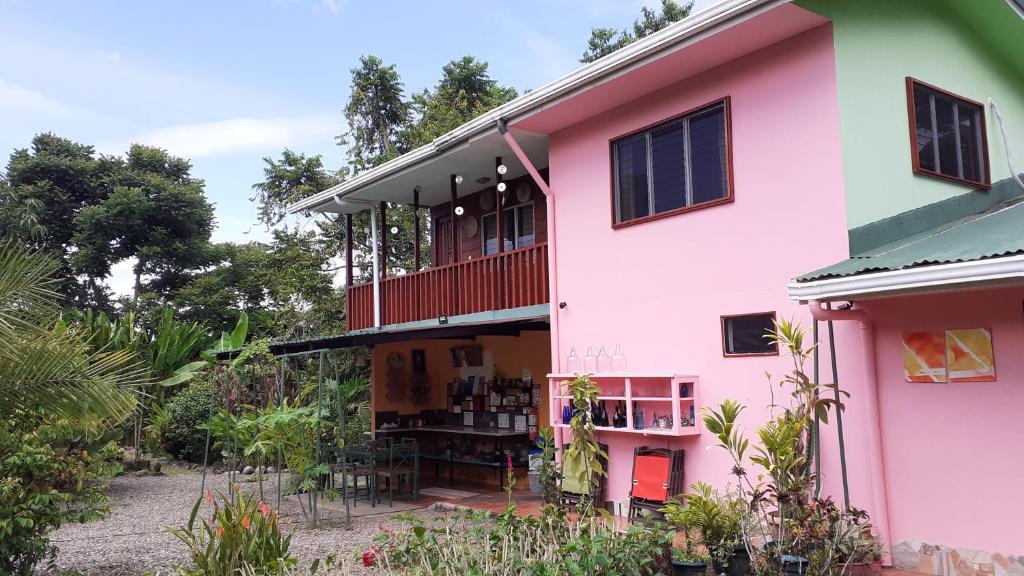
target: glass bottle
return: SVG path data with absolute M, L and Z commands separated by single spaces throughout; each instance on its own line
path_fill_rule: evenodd
M 609 356 L 604 346 L 601 346 L 597 355 L 596 361 L 597 373 L 609 373 L 612 369 L 612 357 Z
M 576 352 L 574 345 L 570 350 L 570 352 L 566 359 L 566 374 L 578 374 L 581 370 L 581 364 L 580 359 Z
M 612 371 L 617 372 L 627 372 L 627 363 L 626 356 L 622 353 L 621 346 L 617 344 L 614 350 L 614 352 L 611 358 Z
M 583 371 L 586 373 L 592 373 L 596 372 L 596 357 L 593 351 L 592 346 L 588 346 L 587 350 L 583 358 Z

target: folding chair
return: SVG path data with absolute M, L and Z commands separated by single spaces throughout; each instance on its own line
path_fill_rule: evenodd
M 375 473 L 378 480 L 382 477 L 387 480 L 388 492 L 388 501 L 389 507 L 393 507 L 393 499 L 396 481 L 399 485 L 400 489 L 408 479 L 409 486 L 408 490 L 415 495 L 418 490 L 418 483 L 416 477 L 418 454 L 418 449 L 415 440 L 406 439 L 410 441 L 392 442 L 389 447 L 382 449 L 381 452 L 386 455 L 384 461 L 377 466 Z
M 606 474 L 592 473 L 591 477 L 589 495 L 585 488 L 578 480 L 579 476 L 577 467 L 583 464 L 578 464 L 574 461 L 570 462 L 563 459 L 562 478 L 560 486 L 559 504 L 578 508 L 585 494 L 587 495 L 591 504 L 596 508 L 604 506 L 604 497 L 607 479 L 608 463 L 607 459 L 608 449 L 607 444 L 597 444 L 604 455 L 597 458 Z M 562 448 L 564 454 L 570 448 L 567 442 Z
M 683 492 L 684 450 L 652 449 L 645 446 L 635 448 L 631 480 L 630 503 L 628 516 L 631 521 L 637 519 L 642 511 L 646 511 L 658 517 L 664 516 L 660 510 L 669 499 Z

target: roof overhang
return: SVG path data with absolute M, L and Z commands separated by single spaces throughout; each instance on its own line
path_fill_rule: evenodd
M 289 206 L 289 213 L 309 211 L 348 212 L 358 207 L 337 206 L 334 199 L 345 200 L 411 202 L 414 187 L 419 186 L 422 205 L 437 203 L 450 199 L 448 176 L 462 174 L 465 184 L 475 182 L 477 177 L 493 176 L 493 156 L 509 157 L 511 177 L 525 173 L 502 143 L 496 127 L 498 120 L 505 119 L 517 140 L 537 167 L 547 166 L 547 134 L 738 57 L 828 22 L 823 18 L 784 0 L 725 0 L 525 94 L 462 125 L 426 145 Z M 643 69 L 641 83 L 631 73 Z M 467 185 L 465 192 L 477 190 Z
M 828 301 L 873 298 L 913 293 L 989 287 L 1000 285 L 1024 283 L 1024 254 L 1001 257 L 916 267 L 892 271 L 859 274 L 851 276 L 802 282 L 791 282 L 788 286 L 789 298 L 799 301 L 809 301 L 813 300 Z

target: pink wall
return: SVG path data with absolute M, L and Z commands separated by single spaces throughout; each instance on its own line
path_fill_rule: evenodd
M 1022 309 L 1024 288 L 1016 287 L 887 299 L 864 303 L 875 320 L 878 383 L 893 542 L 914 538 L 926 542 L 1018 554 L 1024 553 L 1024 446 L 1024 427 L 1020 423 L 1024 400 L 1024 327 Z M 901 338 L 904 331 L 944 330 L 959 328 L 988 328 L 992 330 L 997 382 L 925 384 L 904 382 Z
M 572 345 L 581 355 L 588 345 L 622 346 L 632 370 L 669 370 L 701 376 L 700 405 L 713 405 L 728 397 L 748 404 L 743 420 L 751 432 L 766 419 L 770 393 L 764 372 L 780 374 L 792 365 L 787 357 L 722 358 L 720 315 L 770 311 L 810 324 L 807 310 L 787 298 L 786 285 L 792 277 L 848 256 L 839 142 L 832 27 L 825 25 L 656 92 L 641 99 L 553 134 L 550 141 L 551 185 L 557 200 L 559 300 L 568 304 L 560 313 L 559 358 L 562 362 Z M 615 230 L 610 225 L 609 141 L 621 135 L 725 96 L 731 96 L 735 202 Z M 686 481 L 727 481 L 729 465 L 723 452 L 713 448 L 714 439 L 707 436 L 673 440 L 670 445 L 687 449 Z M 601 441 L 610 443 L 610 499 L 626 498 L 634 445 L 667 446 L 667 439 L 619 433 L 602 433 Z M 840 345 L 841 377 L 854 396 L 849 409 L 848 426 L 858 425 L 859 352 L 857 327 L 837 326 Z M 865 466 L 855 466 L 854 500 L 864 507 L 871 501 Z M 826 483 L 837 484 L 830 430 L 826 431 Z M 850 461 L 863 461 L 865 447 L 850 438 Z

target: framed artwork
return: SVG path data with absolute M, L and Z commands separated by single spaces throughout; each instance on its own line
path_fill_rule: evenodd
M 995 361 L 990 330 L 982 328 L 919 332 L 903 333 L 902 338 L 905 381 L 910 382 L 925 383 L 974 382 L 995 381 Z
M 426 354 L 424 349 L 414 349 L 411 351 L 412 369 L 413 374 L 424 374 L 427 372 L 426 365 Z
M 946 330 L 946 360 L 949 382 L 986 382 L 995 381 L 995 364 L 991 333 L 988 329 L 981 328 L 974 329 Z

